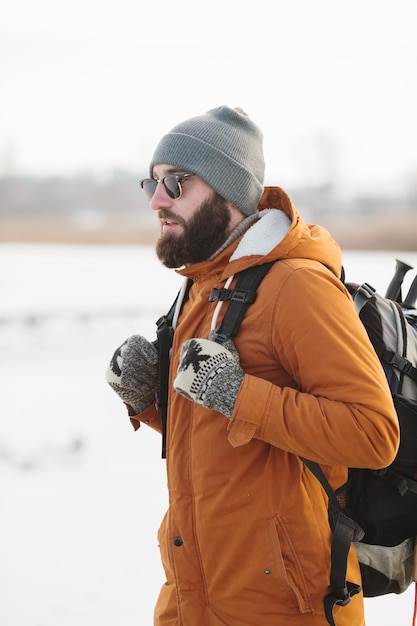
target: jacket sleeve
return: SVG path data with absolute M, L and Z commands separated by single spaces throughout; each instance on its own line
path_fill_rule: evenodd
M 233 447 L 246 444 L 254 437 L 288 452 L 305 457 L 325 465 L 340 465 L 376 469 L 389 465 L 394 459 L 399 443 L 399 426 L 391 395 L 383 370 L 353 305 L 351 298 L 341 283 L 325 269 L 299 267 L 286 274 L 276 290 L 274 301 L 267 305 L 266 316 L 270 343 L 277 359 L 294 382 L 294 386 L 280 386 L 256 376 L 246 374 L 238 395 L 229 428 L 229 440 Z

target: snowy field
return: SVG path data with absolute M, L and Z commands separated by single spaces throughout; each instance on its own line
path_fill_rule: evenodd
M 114 349 L 130 334 L 139 333 L 154 339 L 156 319 L 168 309 L 182 279 L 160 265 L 150 247 L 0 245 L 0 520 L 0 626 L 151 626 L 154 603 L 163 579 L 155 533 L 166 508 L 165 468 L 160 456 L 160 436 L 144 426 L 135 434 L 119 400 L 104 380 L 104 373 Z M 349 253 L 345 253 L 344 262 L 348 280 L 371 283 L 383 293 L 392 275 L 396 256 L 417 267 L 417 253 Z M 411 587 L 404 595 L 366 600 L 367 626 L 411 625 L 414 591 Z

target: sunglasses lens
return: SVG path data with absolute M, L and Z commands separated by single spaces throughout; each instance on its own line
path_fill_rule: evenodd
M 181 190 L 179 184 L 177 177 L 169 175 L 163 178 L 165 188 L 167 193 L 170 198 L 175 199 L 179 198 Z
M 150 200 L 153 196 L 155 192 L 157 185 L 157 181 L 153 179 L 149 178 L 141 181 L 140 180 L 140 184 L 142 188 L 145 192 Z
M 181 195 L 181 189 L 179 181 L 178 176 L 172 175 L 167 175 L 159 182 L 162 182 L 164 186 L 166 192 L 168 196 L 172 199 L 178 199 Z M 147 195 L 149 199 L 152 199 L 157 187 L 159 181 L 152 178 L 147 178 L 140 181 L 140 185 Z

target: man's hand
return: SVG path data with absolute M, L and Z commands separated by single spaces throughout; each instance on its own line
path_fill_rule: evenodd
M 232 416 L 236 398 L 243 379 L 244 373 L 240 366 L 239 357 L 233 342 L 229 339 L 222 345 L 208 339 L 193 338 L 183 344 L 180 354 L 180 362 L 174 382 L 174 387 L 180 394 L 196 403 L 211 409 L 221 412 L 229 418 Z
M 140 335 L 132 335 L 115 351 L 106 373 L 106 379 L 109 384 L 124 402 L 131 407 L 136 415 L 146 410 L 155 400 L 159 385 L 158 352 L 156 346 Z

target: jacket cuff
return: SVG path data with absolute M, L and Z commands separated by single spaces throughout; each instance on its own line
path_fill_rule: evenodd
M 129 404 L 125 404 L 129 415 L 130 421 L 135 431 L 140 428 L 141 423 L 143 423 L 160 433 L 162 432 L 161 421 L 161 417 L 160 413 L 156 408 L 154 404 L 150 405 L 146 410 L 139 414 L 135 414 L 134 410 Z
M 262 424 L 266 412 L 271 384 L 270 382 L 247 374 L 245 375 L 236 400 L 234 410 L 228 426 L 228 441 L 234 447 L 245 445 L 251 441 L 262 429 Z

